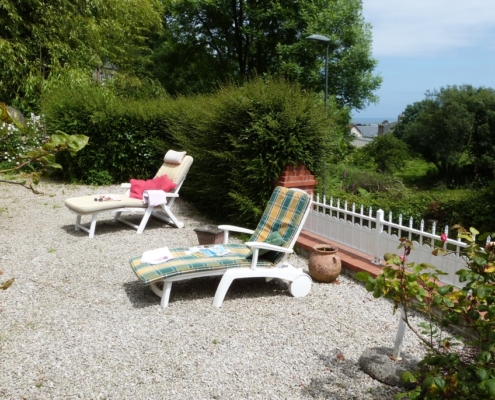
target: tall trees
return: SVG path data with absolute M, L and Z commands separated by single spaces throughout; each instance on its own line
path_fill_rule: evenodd
M 407 106 L 403 116 L 393 133 L 406 142 L 411 149 L 436 166 L 442 177 L 448 182 L 458 179 L 463 175 L 463 180 L 495 178 L 495 90 L 488 88 L 475 88 L 469 85 L 449 86 L 440 90 L 427 93 L 425 99 L 412 105 Z
M 325 48 L 305 40 L 310 34 L 316 33 L 328 36 L 331 40 L 329 50 L 329 92 L 343 106 L 360 109 L 377 98 L 372 93 L 379 87 L 382 79 L 372 73 L 377 63 L 371 56 L 371 37 L 369 24 L 365 23 L 361 13 L 361 0 L 284 0 L 270 1 L 248 0 L 192 0 L 174 1 L 170 0 L 166 3 L 165 32 L 156 45 L 154 73 L 171 93 L 190 91 L 209 91 L 218 83 L 230 79 L 241 81 L 255 74 L 280 74 L 292 80 L 297 80 L 308 88 L 321 90 Z
M 59 72 L 64 69 L 74 69 L 90 71 L 107 62 L 113 63 L 123 72 L 140 70 L 146 61 L 147 42 L 151 33 L 158 32 L 161 27 L 161 2 L 157 0 L 131 0 L 124 2 L 120 0 L 5 0 L 0 3 L 0 100 L 26 110 L 34 106 L 46 79 L 53 73 Z

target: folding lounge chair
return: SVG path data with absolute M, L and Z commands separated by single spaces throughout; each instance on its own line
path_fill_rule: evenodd
M 231 253 L 223 256 L 205 256 L 188 248 L 175 248 L 169 249 L 173 258 L 168 261 L 157 264 L 141 262 L 142 256 L 131 258 L 130 265 L 142 283 L 150 285 L 154 293 L 161 297 L 161 307 L 167 307 L 173 282 L 199 277 L 219 275 L 223 275 L 213 300 L 213 306 L 220 307 L 233 279 L 262 277 L 267 278 L 279 278 L 290 282 L 289 291 L 295 297 L 305 297 L 311 289 L 312 281 L 309 275 L 284 261 L 288 254 L 293 253 L 293 248 L 310 210 L 311 197 L 302 190 L 276 187 L 256 229 L 252 230 L 223 224 L 217 228 L 224 230 L 224 248 Z M 251 234 L 250 240 L 244 244 L 228 244 L 229 231 Z M 159 288 L 158 283 L 163 283 L 163 289 Z M 251 251 L 253 258 L 247 257 Z
M 95 201 L 95 196 L 84 196 L 67 199 L 65 202 L 70 211 L 76 214 L 75 230 L 83 230 L 89 234 L 89 238 L 93 238 L 94 236 L 98 214 L 106 212 L 115 213 L 114 220 L 121 222 L 137 230 L 138 235 L 143 232 L 151 215 L 173 225 L 180 229 L 185 225 L 177 219 L 171 211 L 175 198 L 179 197 L 179 191 L 193 162 L 193 158 L 184 152 L 176 152 L 170 149 L 165 156 L 163 164 L 156 174 L 155 178 L 161 177 L 166 174 L 168 179 L 175 183 L 177 187 L 169 192 L 166 192 L 166 203 L 156 206 L 144 204 L 143 200 L 130 197 L 130 193 L 131 183 L 123 183 L 121 186 L 128 189 L 125 194 L 111 195 L 104 195 L 111 199 L 107 201 Z M 121 217 L 122 212 L 131 212 L 144 213 L 139 226 Z M 81 216 L 91 215 L 91 222 L 89 228 L 85 226 L 81 223 Z M 116 197 L 120 200 L 111 200 Z

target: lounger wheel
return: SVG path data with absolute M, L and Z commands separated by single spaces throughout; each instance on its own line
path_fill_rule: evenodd
M 312 284 L 312 280 L 306 273 L 297 277 L 290 283 L 289 290 L 293 297 L 304 297 L 310 292 Z

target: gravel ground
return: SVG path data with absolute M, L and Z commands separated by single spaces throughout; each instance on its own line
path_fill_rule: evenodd
M 179 230 L 152 219 L 141 236 L 125 225 L 113 222 L 111 214 L 101 214 L 94 239 L 89 239 L 84 231 L 74 231 L 75 216 L 63 205 L 66 198 L 89 194 L 120 193 L 118 186 L 99 188 L 43 182 L 38 188 L 45 194 L 37 196 L 20 186 L 1 184 L 0 213 L 0 266 L 3 281 L 15 276 L 14 286 L 0 293 L 0 399 L 384 399 L 390 399 L 401 390 L 378 382 L 359 369 L 358 360 L 366 349 L 380 346 L 393 347 L 399 318 L 392 314 L 392 304 L 382 299 L 375 299 L 358 283 L 344 276 L 339 277 L 340 284 L 314 284 L 309 296 L 298 299 L 291 297 L 284 281 L 240 280 L 232 285 L 221 308 L 217 309 L 211 304 L 219 278 L 203 278 L 174 283 L 169 308 L 161 309 L 157 296 L 138 282 L 127 261 L 143 251 L 167 245 L 171 247 L 197 244 L 197 238 L 193 229 L 208 222 L 184 201 L 179 200 L 174 207 L 175 215 L 186 224 Z M 422 349 L 411 332 L 406 332 L 402 353 L 419 357 Z M 294 255 L 290 258 L 294 265 L 307 269 L 307 260 Z

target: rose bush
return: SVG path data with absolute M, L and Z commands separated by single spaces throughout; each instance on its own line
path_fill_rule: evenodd
M 472 227 L 469 231 L 456 225 L 459 238 L 465 240 L 469 245 L 461 251 L 467 267 L 456 272 L 464 286 L 458 289 L 452 285 L 442 285 L 439 281 L 439 276 L 446 274 L 429 264 L 416 264 L 407 262 L 407 258 L 413 249 L 412 242 L 405 238 L 400 239 L 399 249 L 404 253 L 400 256 L 391 253 L 386 255 L 387 264 L 380 275 L 375 278 L 364 272 L 356 274 L 357 279 L 365 282 L 367 291 L 373 292 L 374 298 L 383 297 L 391 299 L 394 305 L 394 313 L 400 306 L 404 312 L 404 320 L 407 325 L 418 337 L 426 348 L 426 356 L 418 363 L 418 370 L 404 373 L 403 378 L 406 382 L 416 383 L 416 388 L 409 392 L 398 394 L 395 398 L 400 399 L 406 396 L 411 399 L 495 399 L 495 242 L 489 242 L 486 247 L 479 244 L 485 240 L 487 235 L 476 236 L 480 233 Z M 411 310 L 418 310 L 427 314 L 430 322 L 420 325 L 421 330 L 416 329 L 409 321 Z M 461 338 L 450 333 L 448 327 L 461 327 L 470 334 Z M 445 245 L 432 251 L 436 255 L 449 253 L 446 246 L 447 237 L 444 233 L 441 238 Z

